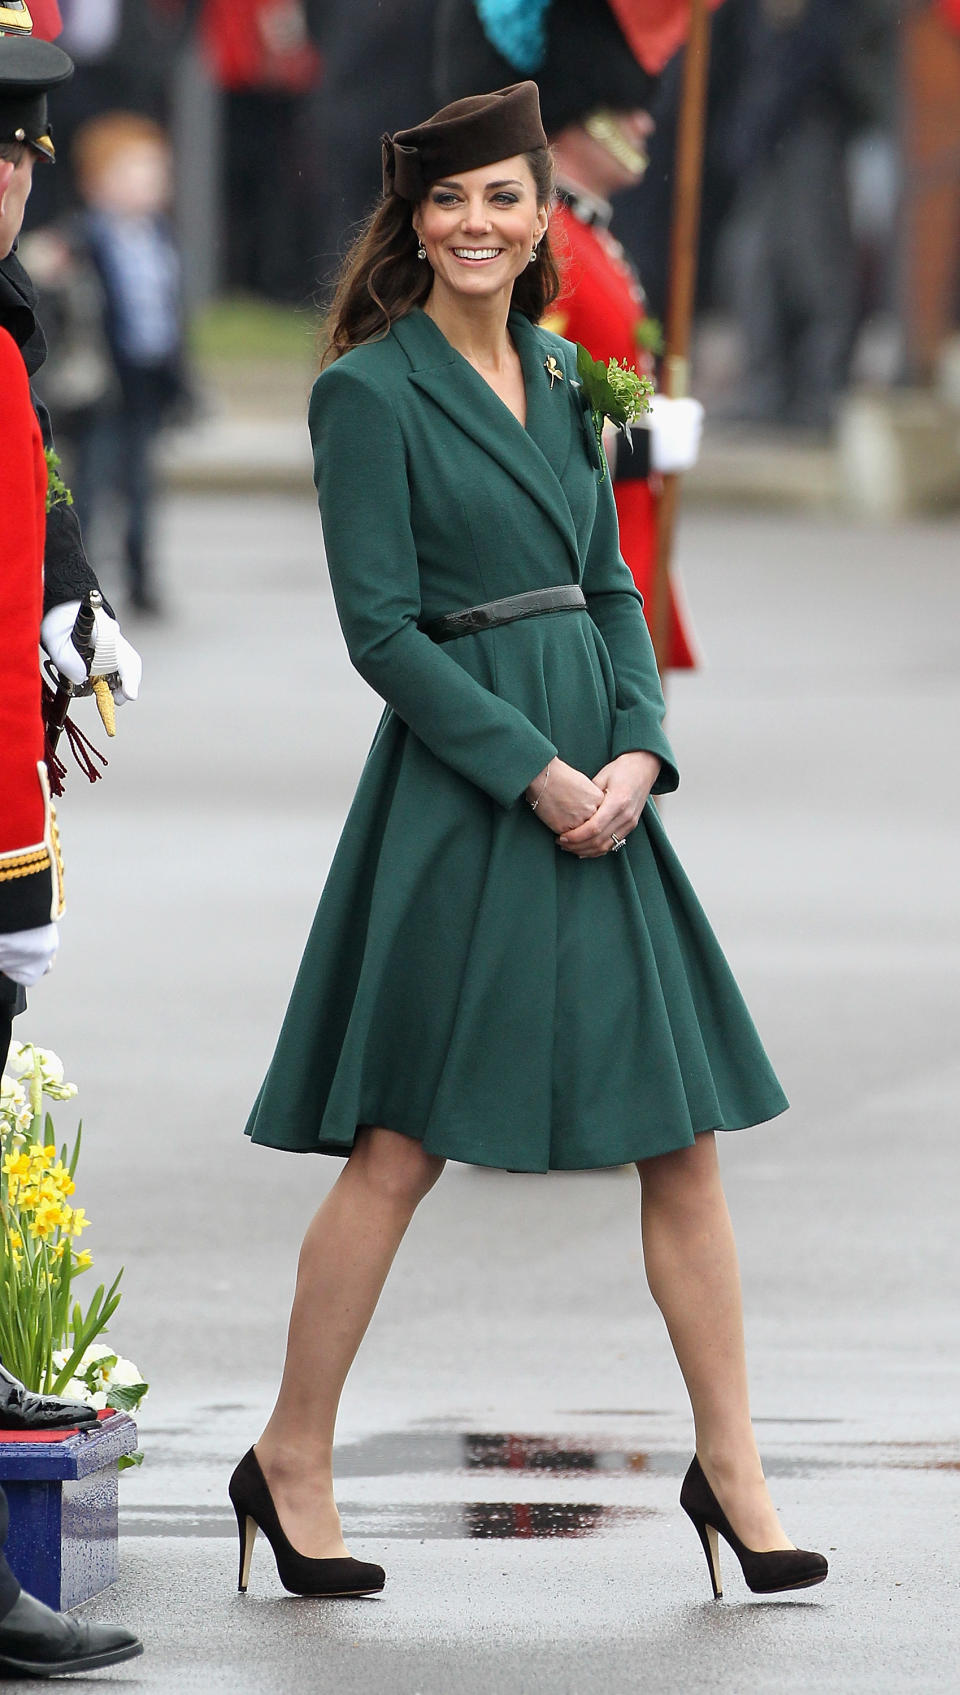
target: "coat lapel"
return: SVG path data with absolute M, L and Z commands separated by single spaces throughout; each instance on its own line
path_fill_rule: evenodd
M 558 478 L 562 478 L 568 462 L 574 437 L 574 416 L 579 426 L 579 404 L 572 414 L 571 384 L 566 375 L 550 377 L 546 362 L 550 355 L 555 370 L 563 364 L 556 356 L 556 344 L 548 341 L 522 313 L 512 312 L 509 325 L 523 365 L 527 400 L 526 432 L 533 438 Z
M 523 367 L 527 396 L 527 427 L 522 426 L 469 363 L 450 345 L 435 324 L 418 308 L 393 325 L 393 333 L 411 362 L 410 381 L 440 406 L 450 419 L 499 464 L 533 498 L 564 539 L 579 578 L 579 550 L 575 524 L 554 465 L 563 466 L 568 455 L 571 418 L 569 398 L 551 395 L 548 376 L 539 355 L 540 345 L 534 328 L 520 313 L 511 315 L 511 326 Z

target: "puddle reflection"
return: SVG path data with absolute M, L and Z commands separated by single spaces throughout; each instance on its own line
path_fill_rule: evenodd
M 646 1452 L 590 1445 L 576 1441 L 495 1433 L 466 1433 L 462 1439 L 465 1470 L 486 1469 L 544 1472 L 573 1476 L 595 1473 L 640 1472 L 647 1469 L 648 1457 Z
M 375 1539 L 429 1541 L 435 1540 L 581 1538 L 623 1528 L 656 1515 L 653 1508 L 578 1502 L 441 1501 L 428 1503 L 381 1502 L 376 1505 L 345 1500 L 341 1504 L 342 1517 L 349 1536 Z M 187 1507 L 168 1503 L 121 1509 L 120 1522 L 122 1536 L 231 1539 L 236 1535 L 235 1522 L 218 1507 Z
M 338 1450 L 335 1463 L 339 1477 L 489 1471 L 505 1471 L 573 1477 L 600 1474 L 633 1474 L 650 1471 L 671 1472 L 676 1469 L 676 1457 L 668 1453 L 656 1454 L 612 1440 L 478 1431 L 432 1431 L 394 1432 L 369 1437 Z
M 650 1515 L 650 1509 L 634 1509 L 585 1503 L 502 1503 L 478 1502 L 464 1505 L 462 1509 L 465 1535 L 470 1538 L 522 1539 L 586 1537 L 611 1527 L 615 1524 Z

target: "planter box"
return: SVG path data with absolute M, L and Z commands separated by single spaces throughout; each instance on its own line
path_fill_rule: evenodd
M 88 1431 L 43 1433 L 43 1439 L 0 1430 L 0 1480 L 9 1502 L 10 1526 L 5 1551 L 9 1564 L 25 1590 L 58 1611 L 71 1609 L 105 1589 L 116 1579 L 118 1562 L 118 1460 L 138 1447 L 137 1425 L 128 1414 L 112 1412 Z

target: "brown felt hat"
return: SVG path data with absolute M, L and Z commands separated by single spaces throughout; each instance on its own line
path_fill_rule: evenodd
M 547 146 L 547 141 L 541 118 L 537 85 L 532 81 L 524 81 L 490 93 L 470 96 L 447 105 L 420 125 L 383 137 L 383 191 L 416 203 L 422 199 L 430 183 L 459 171 L 469 170 Z

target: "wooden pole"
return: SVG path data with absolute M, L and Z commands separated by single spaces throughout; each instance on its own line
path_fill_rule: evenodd
M 948 29 L 942 18 L 928 6 L 912 8 L 900 25 L 900 135 L 903 184 L 900 201 L 898 255 L 900 307 L 904 336 L 907 381 L 929 385 L 933 380 L 940 347 L 954 327 L 960 266 L 960 36 Z
M 665 352 L 661 388 L 671 398 L 684 396 L 688 391 L 690 343 L 695 300 L 710 41 L 710 15 L 706 0 L 692 0 L 690 30 L 686 49 L 678 129 L 672 223 Z M 670 621 L 670 572 L 679 489 L 678 475 L 665 475 L 658 507 L 657 552 L 653 584 L 653 623 L 651 632 L 659 669 L 662 677 L 669 657 Z

